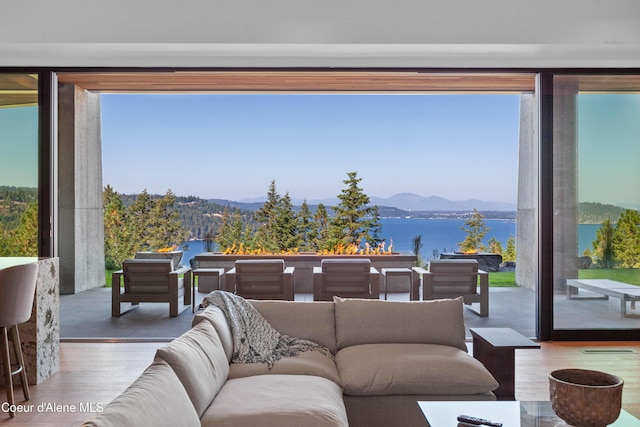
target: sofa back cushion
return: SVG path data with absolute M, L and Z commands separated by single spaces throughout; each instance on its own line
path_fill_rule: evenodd
M 121 395 L 116 398 L 91 420 L 83 424 L 83 426 L 98 427 L 147 426 L 193 426 L 200 425 L 199 416 L 191 402 L 189 396 L 174 371 L 164 360 L 157 358 Z
M 206 321 L 212 324 L 215 329 L 222 344 L 223 349 L 229 363 L 230 362 L 233 354 L 233 340 L 230 326 L 223 311 L 218 306 L 210 305 L 202 312 L 195 315 L 192 321 L 192 327 L 203 321 Z
M 164 347 L 157 350 L 156 357 L 164 360 L 171 366 L 183 385 L 199 417 L 204 413 L 226 381 L 229 373 L 229 365 L 219 338 L 212 324 L 208 322 L 201 322 Z
M 337 349 L 360 344 L 393 343 L 437 344 L 453 346 L 466 351 L 463 306 L 463 298 L 423 301 L 390 301 L 359 299 L 347 299 L 334 297 L 335 307 Z
M 280 333 L 294 337 L 311 340 L 326 347 L 335 355 L 336 349 L 336 334 L 334 306 L 334 302 L 316 302 L 256 300 L 249 300 L 269 323 Z

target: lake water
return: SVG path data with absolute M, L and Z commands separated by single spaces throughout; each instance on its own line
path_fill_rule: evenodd
M 464 240 L 466 234 L 462 229 L 465 220 L 444 219 L 392 218 L 381 218 L 383 227 L 380 235 L 386 239 L 387 245 L 392 241 L 394 251 L 401 252 L 413 250 L 413 238 L 421 234 L 423 246 L 420 255 L 425 260 L 433 258 L 434 249 L 440 253 L 453 251 L 458 249 L 458 244 Z M 494 237 L 500 242 L 505 250 L 510 235 L 516 236 L 516 223 L 511 221 L 495 220 L 485 220 L 485 225 L 490 229 L 485 238 L 485 243 Z M 594 239 L 599 225 L 581 224 L 578 231 L 579 245 L 578 255 L 582 255 L 585 248 L 591 248 L 591 243 Z M 187 264 L 190 259 L 204 251 L 204 241 L 190 241 L 183 257 L 183 263 Z

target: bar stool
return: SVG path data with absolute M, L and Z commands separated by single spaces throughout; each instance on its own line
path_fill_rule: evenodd
M 11 409 L 15 404 L 12 377 L 19 374 L 25 400 L 29 400 L 29 393 L 27 376 L 25 370 L 20 338 L 17 325 L 28 321 L 31 315 L 37 279 L 38 265 L 33 263 L 10 267 L 0 270 L 0 357 L 4 374 L 6 391 L 10 417 L 13 418 L 15 414 Z M 12 371 L 8 338 L 11 334 L 17 368 Z

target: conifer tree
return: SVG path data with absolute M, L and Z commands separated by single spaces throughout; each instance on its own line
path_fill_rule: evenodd
M 232 216 L 230 215 L 228 209 L 225 208 L 222 214 L 221 223 L 216 236 L 216 241 L 220 250 L 223 251 L 227 250 L 233 247 L 237 247 L 242 243 L 244 246 L 244 229 L 241 215 L 239 210 L 237 208 Z
M 105 266 L 109 269 L 120 269 L 124 260 L 130 257 L 133 252 L 133 243 L 131 238 L 125 216 L 126 210 L 121 197 L 109 184 L 103 191 L 104 221 L 104 236 L 105 242 L 104 246 L 105 256 Z
M 488 242 L 488 249 L 490 253 L 498 254 L 502 254 L 503 250 L 501 242 L 494 237 L 492 237 Z
M 485 246 L 482 242 L 485 236 L 490 229 L 485 225 L 483 216 L 475 207 L 473 212 L 467 220 L 465 220 L 464 225 L 461 229 L 466 232 L 466 237 L 463 242 L 459 243 L 460 249 L 463 252 L 471 251 L 476 252 L 487 250 Z
M 154 201 L 145 189 L 128 208 L 124 206 L 120 196 L 108 185 L 103 192 L 105 225 L 105 262 L 108 268 L 120 267 L 123 260 L 134 256 L 136 251 L 153 251 L 176 244 L 183 244 L 189 238 L 189 232 L 182 225 L 179 215 L 174 208 L 176 198 L 172 191 L 168 190 L 164 197 Z
M 166 194 L 161 198 L 153 201 L 147 226 L 150 232 L 148 234 L 148 245 L 151 250 L 155 250 L 183 243 L 187 241 L 189 237 L 189 232 L 183 228 L 178 212 L 174 208 L 176 201 L 176 196 L 171 190 L 167 190 Z
M 329 249 L 328 245 L 328 231 L 329 223 L 328 214 L 326 208 L 321 202 L 317 207 L 314 216 L 314 230 L 312 234 L 312 237 L 314 241 L 315 250 Z
M 288 192 L 280 198 L 280 199 L 276 209 L 275 226 L 276 227 L 275 234 L 279 251 L 283 251 L 298 250 L 301 242 L 298 227 L 298 222 L 297 217 L 293 209 L 291 198 Z
M 13 230 L 9 231 L 8 236 L 7 244 L 9 255 L 14 256 L 25 256 L 32 257 L 38 255 L 38 203 L 34 201 L 29 203 L 20 218 L 18 227 Z
M 300 251 L 309 252 L 316 251 L 317 249 L 314 241 L 316 228 L 314 220 L 306 199 L 305 199 L 301 205 L 299 212 L 297 213 L 298 231 L 300 247 Z
M 515 262 L 516 260 L 516 246 L 515 237 L 512 235 L 510 235 L 507 241 L 506 249 L 503 255 L 503 261 L 506 262 Z
M 282 213 L 281 202 L 281 196 L 277 193 L 275 179 L 270 184 L 267 194 L 267 199 L 261 208 L 255 214 L 255 218 L 258 224 L 255 236 L 255 244 L 260 248 L 269 252 L 279 252 L 280 248 L 278 232 L 278 215 Z
M 615 227 L 609 219 L 605 219 L 598 230 L 596 232 L 596 239 L 592 242 L 593 254 L 595 261 L 600 267 L 608 269 L 613 268 L 615 264 L 613 245 L 613 238 Z
M 640 268 L 640 212 L 628 209 L 623 212 L 619 218 L 612 236 L 612 243 L 614 256 L 616 265 L 622 268 Z
M 381 227 L 377 210 L 377 206 L 369 206 L 370 199 L 358 185 L 363 179 L 357 177 L 357 172 L 347 172 L 348 178 L 342 182 L 347 185 L 338 196 L 339 202 L 337 206 L 333 207 L 335 213 L 335 217 L 331 219 L 328 229 L 329 247 L 334 247 L 340 244 L 347 246 L 352 245 L 360 246 L 365 241 L 375 245 L 377 236 L 377 232 Z

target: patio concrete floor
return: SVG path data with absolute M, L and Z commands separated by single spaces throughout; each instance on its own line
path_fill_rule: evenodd
M 61 339 L 76 340 L 80 339 L 93 340 L 170 340 L 179 336 L 190 328 L 193 315 L 190 308 L 184 311 L 177 317 L 171 318 L 168 314 L 168 303 L 141 303 L 138 308 L 119 317 L 111 317 L 111 288 L 97 288 L 72 295 L 64 295 L 60 296 L 61 308 L 61 318 L 60 333 Z M 490 306 L 489 317 L 483 318 L 465 309 L 465 320 L 468 335 L 468 327 L 510 327 L 528 337 L 535 337 L 535 296 L 533 290 L 519 287 L 512 288 L 490 288 Z M 640 318 L 623 318 L 620 314 L 620 301 L 616 299 L 604 300 L 567 300 L 565 295 L 557 294 L 555 298 L 555 328 L 570 329 L 593 328 L 640 328 Z M 409 293 L 394 293 L 389 295 L 390 300 L 409 300 Z M 296 301 L 312 301 L 312 294 L 296 294 Z M 198 305 L 206 294 L 196 292 L 196 301 Z M 640 314 L 640 303 L 638 308 L 628 312 Z

